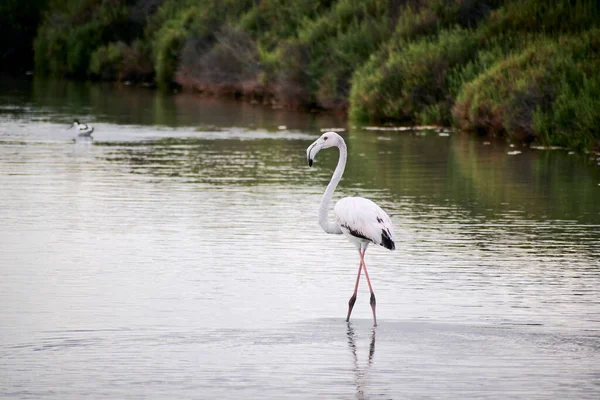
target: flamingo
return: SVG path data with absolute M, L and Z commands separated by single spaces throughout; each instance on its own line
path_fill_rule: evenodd
M 339 200 L 334 207 L 335 222 L 328 221 L 328 212 L 334 191 L 342 177 L 347 159 L 347 147 L 342 137 L 334 132 L 326 132 L 307 148 L 307 160 L 310 168 L 318 152 L 323 149 L 334 147 L 339 148 L 339 158 L 336 168 L 321 200 L 319 211 L 319 224 L 326 233 L 333 234 L 342 234 L 357 247 L 360 258 L 360 262 L 353 294 L 348 303 L 348 312 L 346 320 L 348 322 L 356 300 L 361 271 L 364 271 L 371 295 L 370 302 L 375 327 L 377 326 L 376 311 L 376 298 L 369 277 L 364 259 L 368 245 L 372 243 L 382 246 L 390 250 L 395 250 L 395 239 L 391 221 L 387 213 L 372 201 L 361 197 L 346 197 Z
M 72 125 L 69 129 L 74 128 L 80 137 L 81 136 L 90 136 L 94 130 L 94 128 L 90 125 L 85 124 L 81 124 L 78 120 L 74 120 L 73 124 Z

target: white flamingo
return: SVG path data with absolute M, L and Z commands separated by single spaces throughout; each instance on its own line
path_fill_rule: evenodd
M 339 158 L 337 166 L 322 198 L 319 210 L 319 224 L 326 233 L 333 234 L 344 234 L 349 241 L 356 245 L 360 258 L 360 264 L 353 294 L 349 301 L 349 306 L 346 322 L 349 320 L 356 298 L 361 273 L 363 269 L 371 295 L 370 300 L 375 326 L 377 325 L 376 314 L 376 301 L 364 260 L 366 249 L 371 242 L 391 250 L 395 250 L 395 239 L 390 218 L 379 206 L 370 200 L 360 197 L 346 197 L 339 200 L 334 207 L 335 222 L 328 221 L 328 212 L 333 193 L 342 177 L 345 168 L 347 157 L 347 148 L 343 138 L 334 132 L 326 132 L 307 148 L 307 158 L 309 166 L 312 166 L 314 158 L 320 150 L 332 147 L 339 147 Z
M 73 128 L 77 132 L 79 136 L 90 136 L 94 130 L 94 128 L 90 125 L 85 124 L 81 124 L 78 120 L 74 120 L 73 124 L 69 129 Z

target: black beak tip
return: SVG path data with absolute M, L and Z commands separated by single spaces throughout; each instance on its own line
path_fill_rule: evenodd
M 308 163 L 309 167 L 312 167 L 313 163 L 313 160 L 312 159 L 308 159 Z

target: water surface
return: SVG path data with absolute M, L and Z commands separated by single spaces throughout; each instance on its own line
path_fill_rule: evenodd
M 0 396 L 8 398 L 324 398 L 360 399 L 419 398 L 563 398 L 598 399 L 600 387 L 600 172 L 592 156 L 517 148 L 501 142 L 489 143 L 454 133 L 379 131 L 352 128 L 337 117 L 297 113 L 188 95 L 167 96 L 140 89 L 55 82 L 4 82 L 0 95 L 0 359 Z M 373 329 L 367 286 L 362 284 L 350 325 L 344 321 L 358 266 L 358 253 L 344 238 L 323 234 L 317 223 L 318 202 L 337 160 L 336 150 L 321 151 L 312 170 L 306 166 L 305 149 L 325 128 L 340 127 L 349 147 L 349 163 L 335 198 L 358 194 L 378 202 L 391 216 L 398 240 L 396 252 L 370 247 L 366 260 L 377 297 L 379 326 Z M 79 138 L 66 128 L 75 117 L 96 126 L 92 139 Z

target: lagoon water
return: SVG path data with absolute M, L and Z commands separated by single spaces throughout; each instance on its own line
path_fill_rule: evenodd
M 600 395 L 600 169 L 594 156 L 571 154 L 563 150 L 534 150 L 452 133 L 376 130 L 348 126 L 337 117 L 272 110 L 259 105 L 202 98 L 188 94 L 168 95 L 141 89 L 60 82 L 2 80 L 0 100 L 0 397 L 14 399 L 212 399 L 216 398 L 381 399 L 598 399 Z M 370 246 L 366 259 L 378 303 L 378 327 L 373 327 L 367 286 L 363 280 L 350 324 L 344 321 L 358 266 L 358 253 L 344 238 L 323 233 L 317 222 L 318 202 L 337 160 L 336 150 L 322 151 L 312 169 L 306 167 L 305 148 L 326 128 L 342 128 L 349 148 L 349 164 L 336 196 L 361 195 L 376 201 L 390 214 L 396 230 L 397 251 Z M 67 128 L 75 117 L 95 126 L 93 138 L 78 138 Z

